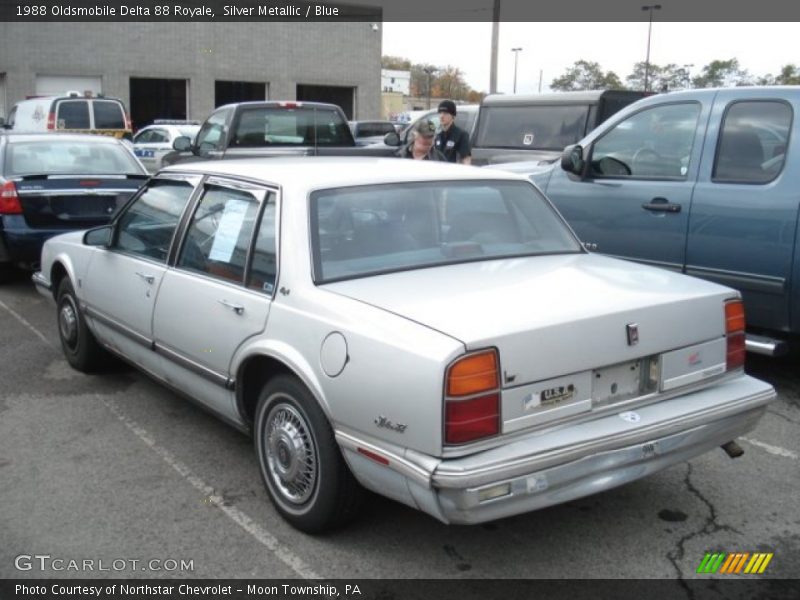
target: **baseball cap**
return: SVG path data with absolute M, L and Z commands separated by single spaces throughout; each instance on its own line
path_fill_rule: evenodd
M 436 133 L 436 129 L 433 123 L 427 119 L 421 119 L 414 127 L 414 131 L 418 133 L 424 137 L 433 137 Z

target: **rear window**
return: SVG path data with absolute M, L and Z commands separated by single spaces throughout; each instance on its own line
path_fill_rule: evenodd
M 93 105 L 95 125 L 95 129 L 125 129 L 125 122 L 123 109 L 119 102 L 99 100 L 93 100 Z
M 357 127 L 357 137 L 372 137 L 383 136 L 394 131 L 394 126 L 390 123 L 382 123 L 379 122 L 375 123 L 360 123 Z
M 311 227 L 315 282 L 320 283 L 361 277 L 382 273 L 509 257 L 580 252 L 580 245 L 547 201 L 532 185 L 522 182 L 488 181 L 436 182 L 395 184 L 321 190 L 311 195 Z
M 5 171 L 8 176 L 42 175 L 97 175 L 144 174 L 134 157 L 120 145 L 115 143 L 92 143 L 88 141 L 77 141 L 50 139 L 46 141 L 15 142 L 7 146 Z M 61 136 L 50 136 L 56 138 Z
M 482 107 L 479 131 L 476 146 L 517 149 L 562 150 L 565 146 L 576 143 L 585 135 L 589 109 L 588 105 L 568 106 L 552 106 L 538 105 L 534 106 Z
M 56 129 L 87 129 L 91 128 L 89 114 L 89 104 L 87 100 L 80 100 L 60 101 L 57 106 L 56 119 Z
M 241 110 L 231 143 L 232 147 L 297 146 L 352 146 L 352 137 L 347 123 L 336 111 L 304 108 L 290 109 L 279 107 L 267 107 Z

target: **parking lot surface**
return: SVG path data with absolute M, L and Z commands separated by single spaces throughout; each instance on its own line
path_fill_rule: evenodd
M 748 356 L 748 372 L 773 384 L 780 393 L 755 431 L 739 440 L 745 456 L 732 460 L 720 449 L 632 484 L 563 505 L 480 526 L 449 526 L 387 499 L 371 496 L 360 518 L 344 530 L 316 538 L 299 533 L 283 521 L 269 503 L 258 472 L 251 440 L 142 374 L 121 364 L 102 375 L 88 376 L 72 370 L 61 355 L 53 308 L 24 276 L 0 288 L 0 539 L 0 578 L 77 577 L 306 578 L 693 578 L 706 552 L 762 552 L 775 554 L 762 577 L 787 578 L 800 574 L 800 358 L 771 359 Z M 19 556 L 50 555 L 21 571 Z M 69 560 L 92 561 L 93 569 L 66 570 Z

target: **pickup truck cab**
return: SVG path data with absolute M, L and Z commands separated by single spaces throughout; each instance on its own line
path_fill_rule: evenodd
M 280 101 L 231 103 L 218 108 L 203 123 L 194 141 L 187 137 L 178 137 L 173 144 L 174 152 L 161 159 L 163 165 L 213 159 L 314 155 L 319 156 L 390 156 L 396 149 L 382 146 L 358 146 L 354 139 L 346 117 L 341 108 L 333 104 L 310 102 Z
M 800 87 L 796 86 L 692 90 L 652 96 L 628 106 L 584 138 L 579 144 L 565 149 L 560 164 L 529 176 L 551 199 L 590 250 L 671 269 L 737 288 L 743 294 L 748 328 L 748 350 L 777 355 L 786 348 L 785 341 L 800 332 L 800 248 L 798 244 L 798 208 L 800 204 L 800 124 Z

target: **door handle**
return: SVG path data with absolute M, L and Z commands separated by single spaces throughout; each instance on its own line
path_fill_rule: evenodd
M 146 274 L 139 272 L 134 273 L 148 284 L 153 284 L 155 280 L 155 277 L 150 275 L 146 275 Z
M 666 198 L 660 197 L 654 197 L 650 203 L 644 203 L 641 205 L 643 209 L 654 212 L 660 212 L 677 213 L 681 211 L 682 205 L 669 202 Z
M 245 309 L 243 305 L 235 304 L 223 299 L 217 301 L 227 308 L 231 309 L 235 313 L 238 315 L 242 315 Z

